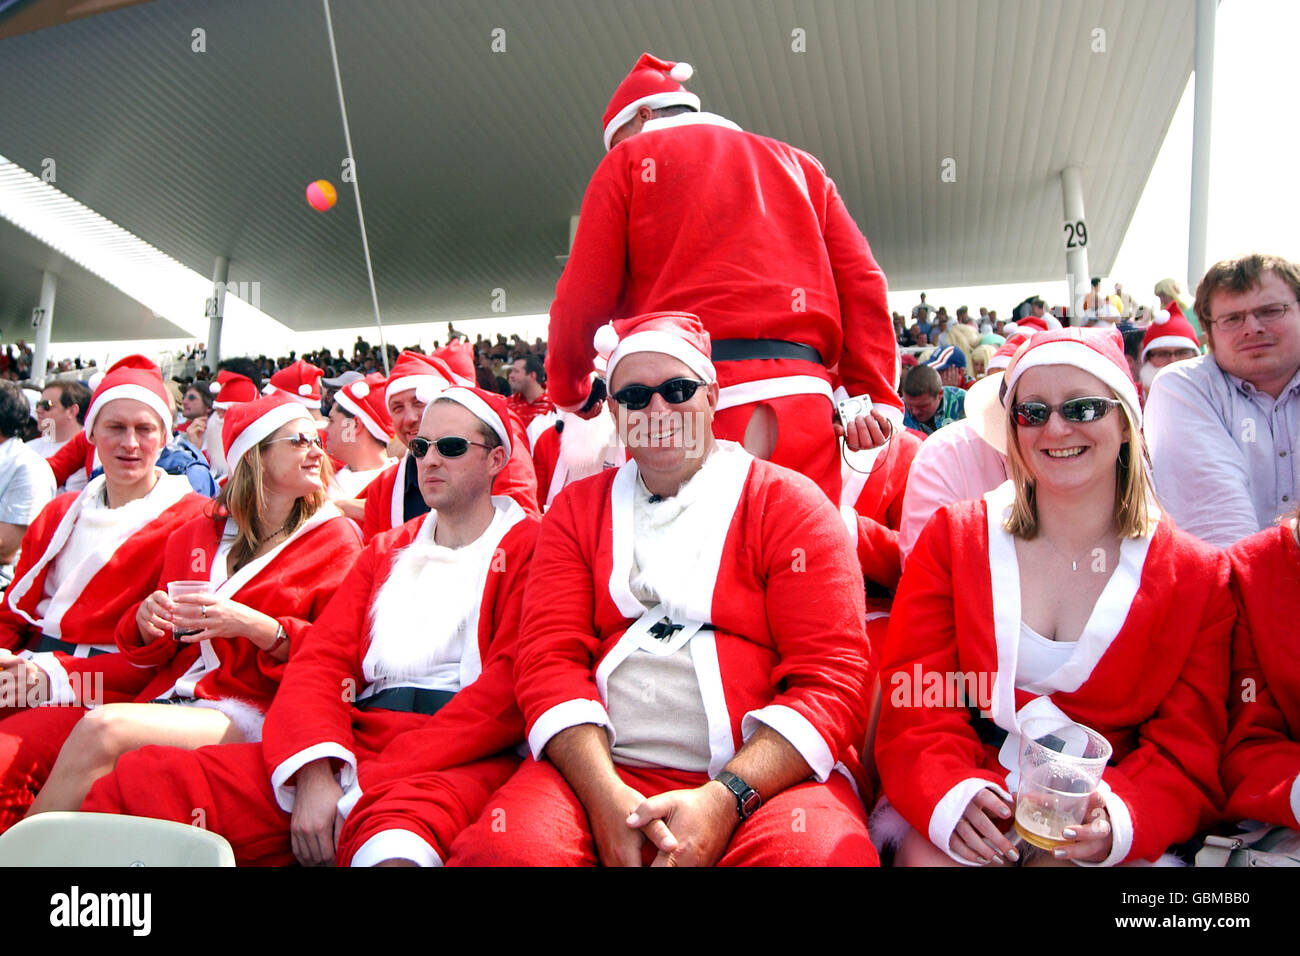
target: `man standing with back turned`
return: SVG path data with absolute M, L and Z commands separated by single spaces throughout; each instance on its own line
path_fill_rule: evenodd
M 603 119 L 606 154 L 586 190 L 573 247 L 550 312 L 547 372 L 551 398 L 562 411 L 595 412 L 591 375 L 594 331 L 610 319 L 666 310 L 687 310 L 700 316 L 712 339 L 721 393 L 714 426 L 719 437 L 742 442 L 753 455 L 802 471 L 838 502 L 840 475 L 830 371 L 836 367 L 847 397 L 863 399 L 862 412 L 848 423 L 846 439 L 851 449 L 882 444 L 890 425 L 901 426 L 901 402 L 896 392 L 898 353 L 886 300 L 886 279 L 822 165 L 810 154 L 773 139 L 746 132 L 724 117 L 700 111 L 700 99 L 681 85 L 693 74 L 693 67 L 644 54 L 611 98 Z

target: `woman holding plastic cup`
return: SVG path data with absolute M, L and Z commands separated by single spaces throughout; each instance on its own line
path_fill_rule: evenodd
M 871 820 L 878 844 L 895 844 L 898 865 L 1066 862 L 1109 865 L 1155 859 L 1214 823 L 1222 800 L 1216 765 L 1226 728 L 1228 641 L 1235 616 L 1225 556 L 1180 531 L 1158 509 L 1144 464 L 1140 406 L 1117 332 L 1072 328 L 1037 336 L 1017 353 L 1004 375 L 976 383 L 967 403 L 995 396 L 1005 413 L 1004 445 L 1011 479 L 979 501 L 949 505 L 932 517 L 909 557 L 893 609 L 880 667 L 884 705 L 874 748 L 885 798 Z M 1062 758 L 1084 755 L 1088 730 L 1098 733 L 1111 750 L 1096 783 L 1022 783 L 1022 751 L 1035 740 Z M 1080 819 L 1034 847 L 1012 831 L 1017 795 L 1069 803 L 1086 793 Z
M 118 648 L 132 663 L 153 676 L 135 703 L 111 704 L 87 713 L 71 732 L 30 812 L 77 809 L 95 780 L 112 770 L 120 754 L 150 744 L 194 748 L 211 744 L 260 740 L 261 723 L 291 652 L 338 587 L 360 549 L 359 533 L 327 499 L 328 465 L 315 424 L 305 406 L 281 395 L 233 406 L 225 415 L 222 439 L 231 474 L 210 512 L 180 527 L 167 542 L 159 588 L 142 601 L 135 615 L 122 618 L 116 632 Z

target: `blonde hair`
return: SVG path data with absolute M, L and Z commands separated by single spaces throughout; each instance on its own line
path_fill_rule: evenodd
M 1153 292 L 1158 296 L 1163 295 L 1175 301 L 1186 318 L 1191 318 L 1194 314 L 1192 308 L 1183 296 L 1180 284 L 1174 278 L 1165 278 L 1156 283 Z
M 982 364 L 986 375 L 988 371 L 988 364 L 996 352 L 996 348 L 993 345 L 978 345 L 972 350 L 971 357 L 971 374 L 973 378 L 976 364 Z
M 951 322 L 947 331 L 949 342 L 962 352 L 966 360 L 967 369 L 970 369 L 972 363 L 973 351 L 978 345 L 980 334 L 975 327 L 962 324 L 958 322 Z
M 242 457 L 222 488 L 215 502 L 214 518 L 232 517 L 236 528 L 236 538 L 231 551 L 235 570 L 250 561 L 265 541 L 282 530 L 290 535 L 299 528 L 328 501 L 327 487 L 334 476 L 328 455 L 323 455 L 321 463 L 321 489 L 295 500 L 285 524 L 282 528 L 265 528 L 262 518 L 266 503 L 261 454 L 269 440 L 269 436 Z
M 1116 461 L 1116 479 L 1113 512 L 1113 528 L 1121 538 L 1138 538 L 1150 533 L 1157 523 L 1147 504 L 1154 496 L 1146 465 L 1147 457 L 1141 430 L 1128 406 L 1121 401 L 1119 407 L 1128 425 L 1129 436 Z M 1037 505 L 1033 477 L 1018 445 L 1018 427 L 1010 410 L 1014 402 L 1014 394 L 1007 397 L 1007 466 L 1015 491 L 1011 512 L 1003 525 L 1005 531 L 1025 540 L 1033 540 L 1039 531 Z M 1106 389 L 1112 398 L 1117 398 L 1111 390 Z

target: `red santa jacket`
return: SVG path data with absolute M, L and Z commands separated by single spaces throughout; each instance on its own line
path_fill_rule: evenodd
M 1106 864 L 1156 857 L 1214 823 L 1222 802 L 1217 760 L 1226 729 L 1228 641 L 1236 612 L 1230 594 L 1227 558 L 1178 529 L 1164 516 L 1151 536 L 1122 542 L 1119 560 L 1071 659 L 1039 686 L 1015 687 L 1015 672 L 1021 622 L 1019 576 L 1013 538 L 1001 528 L 1013 495 L 1009 481 L 977 501 L 943 507 L 927 525 L 909 557 L 893 607 L 881 668 L 883 707 L 874 751 L 885 795 L 909 823 L 943 850 L 972 795 L 986 785 L 1005 793 L 1016 788 L 1020 722 L 1031 716 L 1062 716 L 1100 731 L 1114 747 L 1102 788 L 1113 831 L 1113 851 Z M 1000 747 L 982 741 L 996 739 L 999 730 L 1008 732 Z M 974 718 L 968 700 L 983 713 Z
M 415 468 L 414 460 L 407 454 L 395 464 L 387 468 L 369 484 L 360 496 L 366 499 L 362 529 L 364 541 L 368 542 L 382 532 L 402 526 L 405 522 L 404 513 L 404 468 Z M 537 481 L 529 451 L 529 444 L 523 428 L 515 416 L 511 414 L 509 426 L 511 431 L 511 455 L 504 470 L 495 479 L 492 490 L 494 495 L 506 496 L 516 501 L 527 514 L 540 517 Z
M 690 648 L 709 725 L 710 774 L 719 771 L 760 723 L 775 729 L 803 756 L 819 781 L 863 738 L 866 690 L 871 680 L 861 577 L 839 516 L 820 490 L 802 475 L 751 457 L 738 448 L 727 466 L 726 487 L 710 517 L 694 529 L 704 543 L 704 561 L 693 570 L 690 592 L 672 596 L 691 620 L 714 626 L 695 634 Z M 647 612 L 630 590 L 635 461 L 568 485 L 551 505 L 539 534 L 535 562 L 543 572 L 531 576 L 526 590 L 515 683 L 534 757 L 540 759 L 550 737 L 568 727 L 589 722 L 610 728 L 604 690 L 609 669 L 637 645 L 628 628 Z
M 1232 677 L 1229 694 L 1230 727 L 1222 767 L 1222 777 L 1228 798 L 1224 816 L 1231 820 L 1249 819 L 1300 829 L 1296 811 L 1300 801 L 1300 636 L 1295 617 L 1295 601 L 1300 592 L 1300 548 L 1289 525 L 1267 528 L 1229 548 L 1239 612 L 1233 643 Z
M 165 541 L 177 527 L 199 514 L 211 500 L 194 492 L 184 476 L 163 475 L 147 497 L 130 505 L 139 509 L 138 521 L 105 540 L 75 568 L 69 570 L 65 586 L 77 597 L 68 604 L 52 602 L 44 618 L 36 610 L 44 598 L 45 580 L 51 563 L 67 542 L 83 503 L 100 494 L 105 481 L 102 475 L 78 493 L 60 495 L 47 505 L 25 533 L 15 576 L 0 605 L 0 645 L 11 650 L 37 650 L 43 635 L 80 645 L 112 648 L 119 619 L 133 616 L 140 601 L 152 591 L 162 565 Z M 55 651 L 34 653 L 33 658 L 51 677 L 52 700 L 72 704 L 74 696 L 67 679 L 77 672 L 104 673 L 105 701 L 131 700 L 144 685 L 146 677 L 116 652 L 86 658 Z
M 907 431 L 899 429 L 887 447 L 864 470 L 854 470 L 845 462 L 842 469 L 841 507 L 854 542 L 864 577 L 879 586 L 891 590 L 897 586 L 902 571 L 898 539 L 903 499 L 912 462 L 922 442 Z
M 699 315 L 713 339 L 779 339 L 816 348 L 825 366 L 785 359 L 720 365 L 720 383 L 727 387 L 735 364 L 748 376 L 821 375 L 836 365 L 848 393 L 901 409 L 896 388 L 898 352 L 887 303 L 885 277 L 822 165 L 812 155 L 776 140 L 738 130 L 710 113 L 667 119 L 611 149 L 596 170 L 582 200 L 580 221 L 550 312 L 547 382 L 550 397 L 561 409 L 574 410 L 587 399 L 594 355 L 593 334 L 608 319 L 664 310 L 682 310 Z
M 310 761 L 330 757 L 342 767 L 341 782 L 346 792 L 340 809 L 346 815 L 361 796 L 375 757 L 406 731 L 430 731 L 407 736 L 390 754 L 389 772 L 404 774 L 411 759 L 423 770 L 444 769 L 492 755 L 523 740 L 523 724 L 513 693 L 514 654 L 524 582 L 534 548 L 538 521 L 500 497 L 493 502 L 514 523 L 500 541 L 486 577 L 478 618 L 476 638 L 462 664 L 463 688 L 434 715 L 352 706 L 371 684 L 364 665 L 369 646 L 373 606 L 399 552 L 416 538 L 428 517 L 422 517 L 376 537 L 361 551 L 353 568 L 289 664 L 264 726 L 263 749 L 266 767 L 281 807 L 292 810 L 294 773 Z
M 65 445 L 46 460 L 55 475 L 56 481 L 59 487 L 64 486 L 70 477 L 80 469 L 84 469 L 87 478 L 93 472 L 95 450 L 83 430 L 77 432 Z
M 216 596 L 236 601 L 276 619 L 287 631 L 291 653 L 301 647 L 309 628 L 346 577 L 361 547 L 357 527 L 328 502 L 282 543 L 229 576 L 225 574 L 225 553 L 218 551 L 228 519 L 204 514 L 177 528 L 168 541 L 157 588 L 164 591 L 169 581 L 210 578 Z M 115 637 L 122 655 L 152 678 L 137 699 L 144 702 L 166 696 L 212 700 L 232 699 L 250 704 L 259 715 L 268 708 L 286 666 L 244 638 L 225 638 L 193 644 L 179 643 L 167 636 L 145 644 L 133 615 L 120 618 Z

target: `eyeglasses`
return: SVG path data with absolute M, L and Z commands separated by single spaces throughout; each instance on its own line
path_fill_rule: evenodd
M 666 381 L 655 387 L 637 384 L 624 387 L 612 395 L 614 401 L 630 410 L 640 410 L 649 406 L 655 393 L 661 395 L 667 403 L 676 405 L 689 401 L 704 382 L 683 378 L 677 378 Z
M 319 450 L 324 450 L 324 443 L 319 435 L 310 435 L 303 433 L 299 433 L 295 435 L 277 439 L 272 439 L 267 442 L 268 445 L 283 442 L 291 444 L 295 449 L 300 450 L 310 445 Z
M 1058 412 L 1064 420 L 1074 423 L 1090 423 L 1105 417 L 1111 409 L 1121 404 L 1118 400 L 1100 397 L 1082 397 L 1069 400 L 1058 405 L 1050 405 L 1040 402 L 1024 402 L 1015 404 L 1011 410 L 1017 425 L 1024 427 L 1039 427 L 1047 424 L 1053 411 Z
M 52 409 L 53 403 L 51 400 L 41 399 L 35 403 L 35 407 L 37 410 L 48 411 Z
M 463 456 L 471 445 L 486 448 L 490 446 L 480 442 L 474 442 L 460 436 L 448 436 L 432 440 L 418 436 L 411 439 L 408 445 L 409 452 L 417 459 L 423 459 L 431 447 L 436 449 L 439 455 L 445 459 L 453 459 Z
M 1230 313 L 1211 320 L 1213 325 L 1225 332 L 1230 332 L 1240 329 L 1248 316 L 1253 315 L 1262 324 L 1270 324 L 1282 318 L 1289 310 L 1293 303 L 1284 302 L 1268 304 L 1252 310 Z

